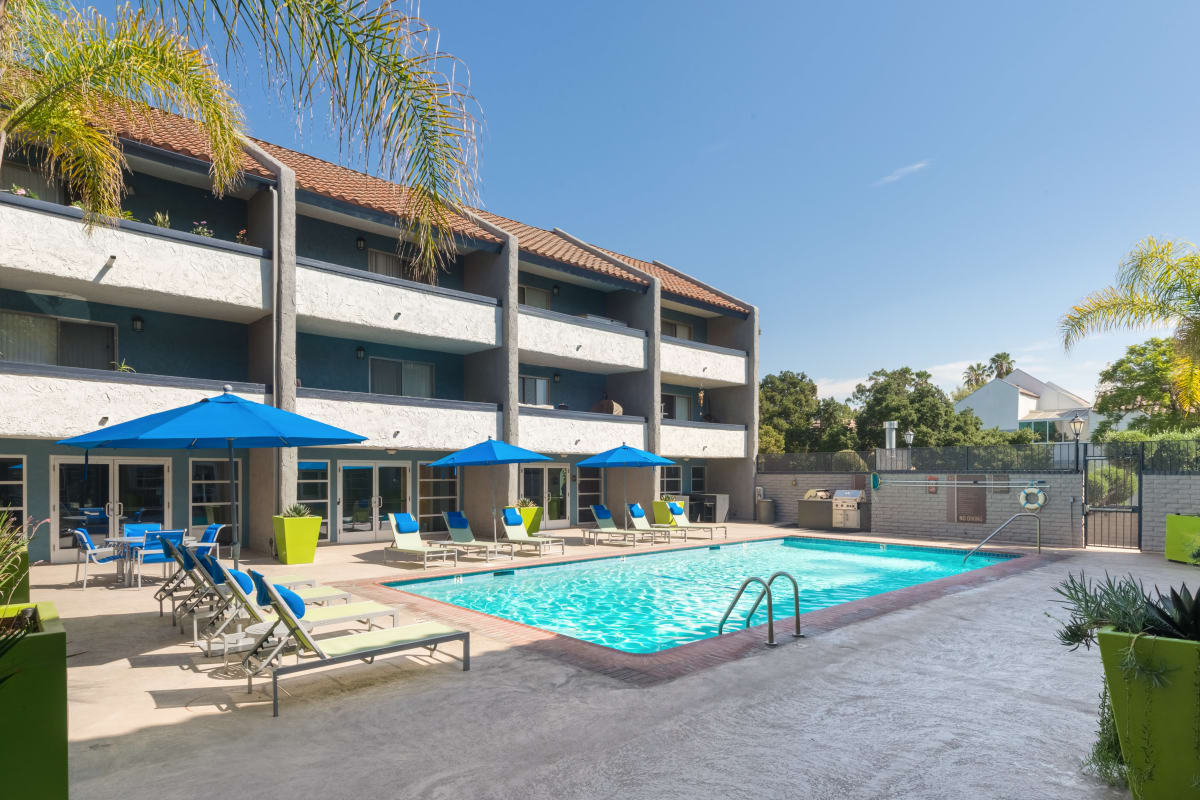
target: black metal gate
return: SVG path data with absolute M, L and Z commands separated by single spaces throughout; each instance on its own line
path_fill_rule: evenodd
M 1084 456 L 1084 501 L 1085 545 L 1092 546 L 1141 549 L 1141 518 L 1142 476 L 1144 465 L 1144 445 L 1139 443 L 1082 444 Z

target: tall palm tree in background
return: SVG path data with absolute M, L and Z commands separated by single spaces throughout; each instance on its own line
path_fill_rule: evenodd
M 1174 358 L 1171 375 L 1180 404 L 1186 412 L 1200 405 L 1200 254 L 1194 246 L 1186 243 L 1147 238 L 1129 253 L 1120 266 L 1116 282 L 1112 285 L 1090 294 L 1063 316 L 1060 323 L 1064 347 L 1068 351 L 1081 339 L 1089 334 L 1117 329 L 1139 329 L 1168 325 L 1174 327 Z
M 276 88 L 299 122 L 319 111 L 344 152 L 381 177 L 408 187 L 400 237 L 410 239 L 414 278 L 431 281 L 455 253 L 448 217 L 477 200 L 475 103 L 457 75 L 458 61 L 437 49 L 436 31 L 390 0 L 356 0 L 135 0 L 134 11 L 123 11 L 103 32 L 110 36 L 127 27 L 155 33 L 161 43 L 177 28 L 176 46 L 189 45 L 196 59 L 192 76 L 198 81 L 214 70 L 204 55 L 207 47 L 221 54 L 224 66 Z M 113 94 L 132 109 L 155 103 L 197 120 L 206 128 L 212 152 L 214 191 L 228 187 L 228 127 L 185 98 L 168 90 L 163 77 L 146 78 L 154 64 L 127 46 L 128 59 L 119 59 L 115 50 L 65 84 L 54 83 L 57 110 L 73 120 L 69 134 L 49 141 L 31 136 L 28 141 L 59 157 L 48 162 L 69 183 L 83 180 L 104 183 L 90 174 L 104 163 L 111 164 L 116 143 L 107 133 L 96 95 Z M 31 26 L 62 27 L 64 52 L 72 49 L 64 36 L 88 29 L 95 49 L 103 20 L 93 12 L 81 16 L 66 0 L 0 0 L 0 84 L 26 71 L 43 69 L 34 52 L 61 58 L 50 40 L 28 45 L 24 31 Z M 110 216 L 115 207 L 98 203 L 99 190 L 82 199 L 88 212 Z M 24 97 L 13 94 L 0 98 L 4 114 Z M 9 136 L 24 145 L 14 123 L 10 122 Z M 34 132 L 28 113 L 21 120 Z
M 988 365 L 981 362 L 978 362 L 967 367 L 962 376 L 965 386 L 969 389 L 974 390 L 988 381 L 990 374 Z
M 1012 372 L 1014 368 L 1014 361 L 1010 354 L 1006 352 L 999 352 L 992 356 L 989 361 L 989 371 L 992 376 L 998 378 L 1003 378 Z

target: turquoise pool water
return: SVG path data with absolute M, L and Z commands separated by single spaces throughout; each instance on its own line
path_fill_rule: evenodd
M 649 653 L 717 635 L 719 620 L 743 580 L 751 575 L 765 578 L 779 570 L 791 573 L 799 584 L 801 613 L 985 567 L 1014 556 L 980 553 L 962 565 L 963 551 L 790 537 L 782 539 L 638 554 L 550 566 L 536 566 L 464 576 L 388 583 L 391 587 L 628 652 Z M 774 582 L 776 619 L 793 616 L 792 591 L 785 578 Z M 749 589 L 724 629 L 728 632 L 743 623 L 757 593 Z M 765 600 L 753 619 L 754 625 L 766 621 Z

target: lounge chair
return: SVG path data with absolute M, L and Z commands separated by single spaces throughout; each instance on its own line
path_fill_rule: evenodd
M 358 660 L 373 664 L 376 657 L 425 646 L 432 654 L 440 644 L 460 640 L 463 648 L 462 662 L 464 672 L 470 668 L 470 633 L 437 623 L 429 622 L 352 634 L 317 640 L 305 628 L 302 622 L 307 613 L 303 602 L 295 593 L 282 587 L 267 584 L 266 588 L 278 620 L 259 637 L 266 640 L 273 637 L 280 625 L 284 626 L 284 637 L 294 640 L 297 646 L 297 662 L 293 665 L 284 665 L 280 655 L 264 661 L 248 656 L 241 661 L 247 675 L 247 693 L 253 693 L 253 677 L 270 669 L 272 681 L 273 716 L 278 717 L 278 680 L 280 676 L 305 670 Z M 304 655 L 313 659 L 306 662 L 301 661 Z
M 686 542 L 688 531 L 708 531 L 710 539 L 715 539 L 715 530 L 720 529 L 725 539 L 728 535 L 726 526 L 721 524 L 710 525 L 693 523 L 687 519 L 684 509 L 681 504 L 672 501 L 667 503 L 668 511 L 671 517 L 672 522 L 668 524 L 657 524 L 652 527 L 674 530 L 682 530 Z
M 421 556 L 423 568 L 427 569 L 430 556 L 439 557 L 445 563 L 448 557 L 453 557 L 453 565 L 457 566 L 458 551 L 450 547 L 428 545 L 420 539 L 419 525 L 410 512 L 388 513 L 387 519 L 393 535 L 393 543 L 385 548 L 385 565 L 390 554 Z
M 628 511 L 633 530 L 644 533 L 648 533 L 652 544 L 660 540 L 669 544 L 671 540 L 669 529 L 652 526 L 646 516 L 645 512 L 639 502 L 628 503 Z M 683 533 L 686 541 L 686 532 Z
M 466 517 L 462 512 L 456 511 L 442 512 L 451 537 L 450 545 L 468 555 L 474 552 L 482 551 L 486 560 L 490 561 L 493 553 L 499 555 L 502 547 L 507 546 L 510 560 L 515 559 L 515 545 L 496 541 L 481 541 L 475 537 Z
M 631 542 L 635 547 L 639 540 L 649 539 L 652 544 L 655 536 L 651 533 L 634 529 L 618 528 L 613 519 L 611 511 L 603 504 L 590 505 L 597 527 L 587 532 L 591 535 L 594 544 L 600 544 L 599 535 L 607 535 L 607 543 L 614 542 L 619 538 L 622 543 Z
M 565 555 L 565 541 L 560 537 L 534 536 L 529 535 L 519 512 L 514 507 L 505 507 L 501 513 L 501 521 L 505 534 L 499 541 L 521 549 L 528 548 L 536 549 L 539 556 L 549 552 L 550 548 L 556 545 L 560 548 L 560 552 Z

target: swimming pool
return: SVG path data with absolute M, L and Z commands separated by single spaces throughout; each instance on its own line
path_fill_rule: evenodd
M 799 584 L 801 613 L 978 569 L 1015 557 L 1007 554 L 978 553 L 964 567 L 960 550 L 796 537 L 627 555 L 555 565 L 522 567 L 468 575 L 386 583 L 390 587 L 632 653 L 651 653 L 717 635 L 719 620 L 743 580 L 751 575 L 765 578 L 779 570 L 791 573 Z M 773 585 L 776 619 L 793 616 L 791 585 L 782 579 Z M 728 632 L 742 625 L 757 593 L 749 589 L 724 629 Z M 751 624 L 766 622 L 765 600 Z

